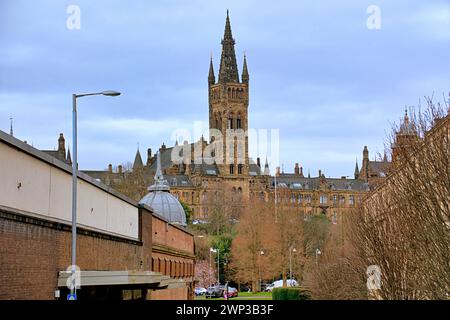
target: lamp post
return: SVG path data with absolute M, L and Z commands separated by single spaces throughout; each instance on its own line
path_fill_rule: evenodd
M 211 253 L 217 253 L 217 275 L 218 285 L 220 284 L 219 275 L 219 249 L 211 248 L 210 249 L 210 267 L 209 271 L 210 285 L 211 283 Z
M 264 255 L 264 251 L 261 250 L 259 255 L 258 258 L 258 265 L 259 281 L 259 291 L 261 291 L 262 284 L 261 269 L 260 264 L 261 256 Z
M 216 251 L 217 249 L 217 275 L 218 285 L 220 285 L 220 268 L 219 264 L 220 260 L 220 251 L 217 247 Z
M 289 249 L 289 253 L 290 265 L 290 280 L 292 280 L 292 252 L 296 252 L 296 249 L 291 246 Z
M 108 90 L 110 91 L 105 91 L 96 93 L 74 94 L 72 95 L 73 107 L 72 117 L 73 123 L 73 140 L 72 145 L 73 149 L 72 158 L 73 156 L 72 163 L 72 250 L 71 260 L 72 268 L 72 285 L 70 290 L 72 295 L 76 293 L 75 269 L 76 263 L 76 234 L 77 204 L 77 98 L 88 96 L 98 95 L 113 96 L 118 96 L 122 93 L 115 91 Z
M 316 267 L 318 264 L 318 257 L 321 253 L 321 252 L 318 247 L 315 252 L 316 260 Z

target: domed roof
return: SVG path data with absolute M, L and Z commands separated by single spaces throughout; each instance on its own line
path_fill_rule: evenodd
M 171 223 L 178 224 L 182 226 L 186 226 L 186 217 L 184 209 L 178 199 L 169 192 L 170 188 L 167 182 L 164 178 L 162 174 L 160 160 L 160 152 L 157 155 L 157 170 L 155 175 L 154 184 L 148 187 L 149 193 L 142 198 L 139 203 L 149 206 L 153 211 L 155 213 L 161 216 Z

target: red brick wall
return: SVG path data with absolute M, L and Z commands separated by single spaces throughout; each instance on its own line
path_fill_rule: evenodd
M 0 299 L 54 299 L 54 292 L 57 288 L 57 272 L 65 269 L 70 265 L 71 257 L 71 230 L 59 230 L 50 224 L 38 225 L 39 219 L 31 223 L 20 219 L 10 220 L 15 217 L 7 214 L 10 218 L 0 217 Z M 142 224 L 142 245 L 137 242 L 122 242 L 117 240 L 100 238 L 93 233 L 89 235 L 83 235 L 82 229 L 77 236 L 77 265 L 83 270 L 151 270 L 151 214 L 144 210 L 141 214 Z
M 176 248 L 179 250 L 194 254 L 194 240 L 192 235 L 176 227 L 166 223 L 166 222 L 154 216 L 153 219 L 153 232 L 152 237 L 153 243 L 163 245 L 169 247 Z

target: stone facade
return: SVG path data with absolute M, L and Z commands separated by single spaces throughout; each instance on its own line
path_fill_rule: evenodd
M 244 146 L 243 154 L 239 153 L 238 141 L 227 141 L 226 132 L 230 130 L 248 130 L 249 104 L 249 75 L 246 56 L 244 56 L 242 75 L 239 77 L 234 46 L 235 41 L 232 35 L 230 20 L 227 12 L 224 36 L 222 40 L 222 52 L 218 76 L 216 80 L 212 58 L 211 57 L 208 78 L 209 116 L 210 137 L 208 142 L 203 137 L 198 141 L 190 144 L 186 140 L 183 144 L 168 148 L 163 142 L 158 151 L 161 155 L 161 164 L 164 175 L 170 185 L 170 192 L 193 209 L 194 219 L 207 220 L 211 207 L 217 199 L 224 200 L 224 192 L 232 195 L 226 199 L 229 206 L 239 207 L 243 201 L 251 201 L 262 198 L 266 201 L 274 201 L 275 187 L 275 179 L 281 196 L 277 201 L 287 201 L 298 206 L 303 214 L 325 213 L 332 219 L 354 205 L 368 189 L 367 168 L 377 168 L 377 175 L 381 175 L 378 167 L 368 160 L 368 151 L 364 150 L 364 158 L 361 171 L 356 167 L 354 179 L 344 178 L 326 178 L 321 172 L 315 177 L 303 176 L 303 168 L 296 164 L 293 174 L 286 174 L 278 169 L 274 176 L 270 175 L 267 159 L 263 168 L 259 157 L 255 163 L 248 155 L 248 136 L 241 142 Z M 153 177 L 156 171 L 156 156 L 149 148 L 145 165 L 138 149 L 133 166 L 134 171 L 141 170 L 147 187 L 153 183 Z M 84 172 L 112 186 L 126 178 L 121 166 L 115 172 L 110 164 L 107 171 L 98 171 L 88 170 Z M 174 163 L 172 154 L 183 155 L 190 151 L 191 158 L 181 163 Z M 223 144 L 211 148 L 212 144 L 217 141 L 211 132 L 220 132 L 223 137 Z M 222 147 L 223 162 L 217 161 L 217 147 Z M 213 157 L 215 161 L 208 163 L 203 160 Z M 284 195 L 289 193 L 288 199 L 283 200 Z M 227 158 L 231 153 L 232 157 Z

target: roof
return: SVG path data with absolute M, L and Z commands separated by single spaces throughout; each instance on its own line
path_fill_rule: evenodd
M 306 190 L 315 190 L 320 188 L 321 182 L 321 178 L 330 190 L 336 190 L 347 191 L 345 190 L 363 191 L 367 190 L 368 184 L 363 181 L 354 179 L 325 178 L 316 177 L 308 178 L 293 174 L 282 174 L 276 177 L 277 187 L 282 187 L 291 189 Z M 275 177 L 269 177 L 269 186 L 274 189 L 275 183 Z
M 380 177 L 384 177 L 387 176 L 388 171 L 391 165 L 391 163 L 387 161 L 369 161 L 368 166 L 369 164 L 369 170 L 370 174 L 375 174 Z
M 170 187 L 168 181 L 165 179 L 161 169 L 161 154 L 160 151 L 157 155 L 157 160 L 156 162 L 157 166 L 153 184 L 148 187 L 149 193 L 142 198 L 139 203 L 147 205 L 156 213 L 163 217 L 165 217 L 169 222 L 178 224 L 182 226 L 186 226 L 186 215 L 184 209 L 178 199 L 170 193 Z

